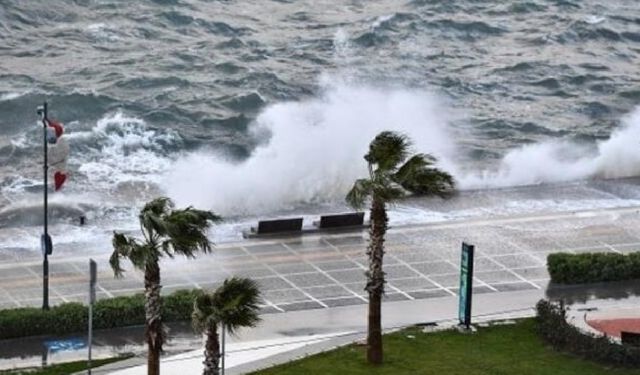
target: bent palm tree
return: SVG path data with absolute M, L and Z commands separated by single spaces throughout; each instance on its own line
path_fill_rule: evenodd
M 388 220 L 385 203 L 392 202 L 409 194 L 434 195 L 445 197 L 455 186 L 451 175 L 434 167 L 436 160 L 433 156 L 426 154 L 417 154 L 410 156 L 410 141 L 405 135 L 388 131 L 384 131 L 377 135 L 370 144 L 368 153 L 364 157 L 368 164 L 369 178 L 358 179 L 345 198 L 353 208 L 362 208 L 369 197 L 371 199 L 369 241 L 367 252 L 369 259 L 369 268 L 366 273 L 367 281 L 365 289 L 368 293 L 369 301 L 367 347 L 367 360 L 372 364 L 381 364 L 383 359 L 381 320 L 381 299 L 384 292 L 384 282 L 383 261 L 385 236 Z
M 256 283 L 250 279 L 233 277 L 224 281 L 224 283 L 211 294 L 204 293 L 198 296 L 194 303 L 194 310 L 192 316 L 192 323 L 195 330 L 206 335 L 204 368 L 203 375 L 219 375 L 220 345 L 217 327 L 221 324 L 232 334 L 242 327 L 254 327 L 260 320 L 258 313 L 259 309 L 258 304 L 260 292 Z
M 212 223 L 222 220 L 212 212 L 190 208 L 176 210 L 172 201 L 168 198 L 163 197 L 154 200 L 146 204 L 139 214 L 139 218 L 141 229 L 144 239 L 140 240 L 115 232 L 112 242 L 114 250 L 110 258 L 110 264 L 116 277 L 121 277 L 124 271 L 120 264 L 121 258 L 129 259 L 135 268 L 144 272 L 145 304 L 145 336 L 148 346 L 148 375 L 159 375 L 159 361 L 166 334 L 161 319 L 161 304 L 160 297 L 161 283 L 159 261 L 164 256 L 172 257 L 177 254 L 189 257 L 194 257 L 197 251 L 210 252 L 212 246 L 205 233 Z

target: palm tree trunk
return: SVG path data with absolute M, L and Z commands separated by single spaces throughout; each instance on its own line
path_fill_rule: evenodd
M 368 291 L 369 299 L 368 325 L 367 346 L 367 359 L 370 364 L 379 365 L 383 362 L 382 332 L 381 323 L 381 299 L 384 292 L 384 282 L 383 263 L 385 234 L 386 232 L 388 219 L 386 211 L 385 202 L 374 195 L 372 201 L 371 213 L 370 240 L 367 252 L 369 259 L 369 269 L 367 273 L 367 284 L 365 289 Z
M 164 329 L 161 318 L 161 306 L 160 293 L 161 289 L 160 280 L 160 269 L 157 261 L 149 261 L 145 268 L 144 282 L 145 286 L 145 336 L 148 346 L 148 375 L 160 375 L 160 355 L 162 351 L 165 336 Z
M 205 359 L 203 363 L 204 365 L 203 375 L 217 375 L 219 374 L 220 348 L 219 338 L 217 330 L 217 326 L 218 325 L 214 324 L 205 331 L 206 339 L 205 350 L 204 355 Z

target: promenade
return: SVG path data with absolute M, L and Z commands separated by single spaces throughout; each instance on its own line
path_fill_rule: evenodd
M 635 181 L 599 181 L 595 187 L 590 182 L 544 187 L 529 187 L 465 193 L 449 201 L 412 202 L 417 206 L 427 205 L 446 216 L 456 211 L 455 218 L 437 223 L 404 225 L 392 223 L 387 236 L 385 263 L 387 278 L 383 323 L 386 329 L 427 322 L 456 323 L 461 241 L 476 245 L 473 312 L 476 320 L 532 315 L 534 302 L 546 296 L 567 298 L 568 302 L 583 301 L 592 298 L 623 298 L 640 291 L 626 287 L 547 290 L 549 276 L 545 267 L 547 254 L 554 252 L 607 252 L 626 253 L 640 249 L 640 202 L 634 199 L 638 192 Z M 241 345 L 243 353 L 253 356 L 251 345 L 262 349 L 267 341 L 289 350 L 253 364 L 249 358 L 239 359 L 231 373 L 238 373 L 267 364 L 288 360 L 307 351 L 295 343 L 309 340 L 316 343 L 314 351 L 363 337 L 367 296 L 363 289 L 367 260 L 365 253 L 368 235 L 365 230 L 345 233 L 319 233 L 278 238 L 254 239 L 217 245 L 212 254 L 201 255 L 196 259 L 165 259 L 162 264 L 163 293 L 188 288 L 213 288 L 231 275 L 250 277 L 258 282 L 263 293 L 263 323 L 255 329 L 243 330 L 239 338 L 230 340 L 230 345 Z M 88 258 L 98 261 L 98 299 L 142 292 L 142 274 L 129 269 L 123 278 L 115 280 L 107 262 L 112 249 L 77 249 L 58 249 L 50 259 L 51 304 L 73 301 L 86 302 L 88 286 Z M 41 306 L 41 259 L 36 252 L 8 252 L 0 253 L 0 308 Z M 185 331 L 177 342 L 168 346 L 173 353 L 188 352 L 175 360 L 200 367 L 199 349 L 189 355 L 188 351 L 201 345 L 197 337 Z M 108 352 L 110 337 L 117 333 L 104 332 L 105 339 L 96 343 Z M 138 357 L 110 369 L 144 363 L 143 358 Z M 527 202 L 533 209 L 514 210 L 513 202 Z M 142 343 L 131 337 L 130 347 L 136 349 Z M 560 207 L 553 210 L 546 209 L 550 201 Z M 461 208 L 476 214 L 459 215 Z M 83 354 L 79 352 L 70 356 L 81 358 Z
M 385 301 L 409 301 L 445 297 L 454 298 L 458 289 L 460 245 L 463 240 L 476 246 L 474 293 L 478 294 L 545 289 L 549 278 L 545 265 L 546 255 L 557 251 L 580 252 L 596 251 L 624 253 L 640 249 L 640 238 L 637 230 L 640 226 L 639 207 L 623 207 L 606 209 L 474 219 L 435 224 L 393 227 L 389 230 L 385 260 L 387 280 Z M 190 260 L 178 258 L 165 260 L 162 265 L 163 292 L 187 288 L 213 288 L 225 278 L 233 275 L 250 277 L 257 280 L 263 292 L 263 313 L 274 313 L 365 304 L 364 278 L 367 262 L 365 254 L 367 232 L 313 235 L 280 239 L 252 240 L 240 243 L 218 245 L 213 253 Z M 88 256 L 97 260 L 99 269 L 98 282 L 98 298 L 132 294 L 141 291 L 143 283 L 141 274 L 135 271 L 127 271 L 124 278 L 115 279 L 108 265 L 108 252 L 89 254 L 59 254 L 50 258 L 50 287 L 52 304 L 71 301 L 87 301 Z M 41 301 L 41 260 L 37 257 L 19 260 L 3 253 L 0 265 L 0 307 L 40 306 Z

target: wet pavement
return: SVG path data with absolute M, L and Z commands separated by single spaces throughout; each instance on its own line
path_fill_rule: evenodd
M 242 374 L 285 362 L 352 342 L 363 340 L 366 334 L 366 305 L 353 305 L 326 309 L 305 310 L 263 315 L 263 321 L 258 327 L 243 331 L 229 343 L 227 354 L 228 363 L 227 370 L 228 375 Z M 414 325 L 436 329 L 447 329 L 457 325 L 457 299 L 441 296 L 440 298 L 405 301 L 394 301 L 383 304 L 382 323 L 386 331 Z M 534 304 L 546 294 L 541 290 L 531 290 L 481 294 L 474 296 L 472 324 L 481 325 L 487 322 L 498 320 L 507 320 L 535 316 Z M 202 367 L 202 348 L 201 343 L 188 352 L 172 356 L 165 356 L 162 361 L 162 371 L 169 374 L 198 373 Z M 589 310 L 600 307 L 602 311 L 623 306 L 636 308 L 639 298 L 631 297 L 623 300 L 607 299 L 589 299 L 587 305 L 579 303 L 570 307 L 570 311 L 581 314 L 586 305 Z M 146 373 L 144 356 L 101 369 L 97 374 L 112 374 L 142 375 Z M 289 343 L 305 344 L 296 348 L 288 347 Z M 262 355 L 265 349 L 273 350 L 268 357 Z M 330 337 L 328 340 L 316 341 L 318 336 Z M 612 285 L 613 289 L 624 286 Z
M 386 301 L 425 299 L 456 295 L 459 279 L 460 244 L 462 240 L 476 245 L 474 293 L 494 293 L 545 288 L 549 279 L 545 264 L 548 253 L 563 251 L 576 253 L 593 251 L 625 253 L 640 249 L 640 237 L 636 236 L 636 228 L 640 227 L 640 216 L 636 207 L 542 215 L 521 216 L 391 228 L 388 234 L 385 270 L 387 276 Z M 243 243 L 218 246 L 214 254 L 201 256 L 194 260 L 175 259 L 162 262 L 164 293 L 186 288 L 214 288 L 225 278 L 232 275 L 252 277 L 257 280 L 263 293 L 263 312 L 268 313 L 366 304 L 366 294 L 363 288 L 363 275 L 368 260 L 364 254 L 367 236 L 365 232 L 248 241 Z M 41 291 L 40 261 L 7 261 L 0 263 L 0 305 L 4 308 L 41 305 Z M 51 259 L 51 304 L 72 301 L 86 301 L 88 263 L 84 263 L 81 256 Z M 98 298 L 142 292 L 142 275 L 135 271 L 127 272 L 123 279 L 114 279 L 107 262 L 107 255 L 98 255 Z
M 63 336 L 44 336 L 5 340 L 0 340 L 0 370 L 28 367 L 37 367 L 43 365 L 88 359 L 87 335 L 65 335 Z M 110 330 L 95 330 L 94 335 L 92 353 L 94 359 L 115 357 L 120 354 L 131 353 L 135 355 L 143 355 L 146 351 L 143 336 L 143 327 L 128 327 Z M 170 355 L 180 353 L 199 346 L 202 341 L 200 336 L 195 334 L 187 323 L 168 324 L 171 339 L 165 347 L 165 354 Z
M 640 249 L 640 206 L 634 206 L 634 201 L 618 201 L 628 190 L 629 182 L 610 184 L 604 182 L 599 186 L 586 184 L 530 189 L 511 189 L 489 192 L 466 193 L 466 206 L 478 210 L 491 206 L 494 213 L 429 224 L 392 226 L 386 241 L 385 271 L 387 276 L 385 303 L 426 306 L 446 303 L 455 306 L 459 277 L 460 245 L 464 240 L 476 246 L 474 294 L 500 300 L 500 296 L 532 296 L 526 303 L 534 303 L 538 297 L 562 298 L 578 303 L 594 298 L 622 298 L 638 294 L 640 288 L 635 284 L 596 285 L 580 288 L 547 288 L 549 276 L 546 270 L 546 256 L 553 252 L 607 252 L 626 253 Z M 359 311 L 365 307 L 364 273 L 368 261 L 364 253 L 367 242 L 366 230 L 357 232 L 316 234 L 294 237 L 259 239 L 218 245 L 213 253 L 189 260 L 179 258 L 162 261 L 163 293 L 186 288 L 214 288 L 231 275 L 253 277 L 261 285 L 263 314 L 287 316 L 295 312 L 318 311 Z M 51 304 L 70 301 L 87 301 L 88 257 L 98 261 L 98 299 L 142 292 L 142 275 L 136 271 L 128 271 L 123 279 L 114 279 L 108 264 L 109 248 L 102 251 L 60 251 L 50 258 Z M 38 256 L 3 252 L 0 256 L 0 308 L 41 305 L 41 261 Z M 539 202 L 554 198 L 589 197 L 599 204 L 605 195 L 616 201 L 614 207 L 558 212 L 532 209 L 529 214 L 511 213 L 507 203 L 526 196 Z M 23 342 L 0 343 L 0 367 L 11 367 L 16 357 L 22 357 L 21 363 L 42 363 L 42 344 Z M 104 353 L 138 350 L 141 335 L 118 332 L 114 335 L 123 337 L 120 343 L 105 341 Z M 196 345 L 199 339 L 189 331 L 184 333 L 185 347 Z M 47 353 L 47 361 L 56 361 L 69 353 Z M 505 203 L 503 211 L 494 208 Z M 461 204 L 457 199 L 452 206 Z
M 640 225 L 640 201 L 631 200 L 640 190 L 637 180 L 615 180 L 578 183 L 554 186 L 513 188 L 488 191 L 467 192 L 449 201 L 416 201 L 414 205 L 429 204 L 443 215 L 465 209 L 476 214 L 431 224 L 391 226 L 386 243 L 385 270 L 387 274 L 387 301 L 416 300 L 457 295 L 460 245 L 463 240 L 476 245 L 476 271 L 474 283 L 476 293 L 492 293 L 545 288 L 549 278 L 545 267 L 547 254 L 558 251 L 579 252 L 603 251 L 625 253 L 640 249 L 640 234 L 636 230 Z M 193 260 L 178 258 L 163 261 L 162 267 L 163 293 L 179 289 L 216 287 L 223 279 L 232 275 L 252 277 L 259 282 L 264 296 L 263 311 L 267 313 L 366 304 L 362 277 L 368 263 L 364 251 L 367 244 L 367 231 L 349 233 L 309 235 L 276 239 L 257 239 L 218 245 L 213 254 L 199 256 Z M 127 272 L 123 279 L 114 279 L 108 264 L 109 249 L 96 250 L 60 249 L 50 258 L 50 304 L 72 301 L 85 302 L 87 298 L 88 258 L 94 258 L 98 263 L 98 299 L 142 292 L 142 275 L 136 271 Z M 3 251 L 0 255 L 0 308 L 40 306 L 42 297 L 41 260 L 37 253 Z M 557 208 L 574 199 L 567 207 L 595 207 L 604 204 L 612 207 L 572 211 L 550 211 L 546 208 L 552 200 Z M 527 205 L 526 214 L 514 208 L 515 201 Z

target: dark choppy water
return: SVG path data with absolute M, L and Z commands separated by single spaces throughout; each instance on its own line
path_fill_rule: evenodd
M 635 0 L 442 1 L 438 0 L 329 1 L 293 0 L 149 0 L 130 2 L 111 0 L 3 0 L 0 4 L 0 226 L 0 247 L 26 247 L 39 221 L 40 142 L 34 107 L 47 98 L 54 116 L 65 123 L 72 150 L 70 165 L 72 177 L 63 192 L 52 196 L 59 243 L 98 236 L 111 227 L 134 228 L 133 214 L 142 201 L 161 193 L 171 195 L 179 204 L 195 204 L 236 218 L 291 209 L 306 212 L 337 208 L 347 187 L 363 171 L 361 156 L 374 133 L 387 128 L 405 131 L 415 139 L 417 148 L 435 153 L 465 188 L 520 185 L 590 178 L 640 175 L 638 148 L 640 114 L 633 111 L 640 100 L 640 8 Z M 79 212 L 86 212 L 94 226 L 82 228 L 68 226 Z

